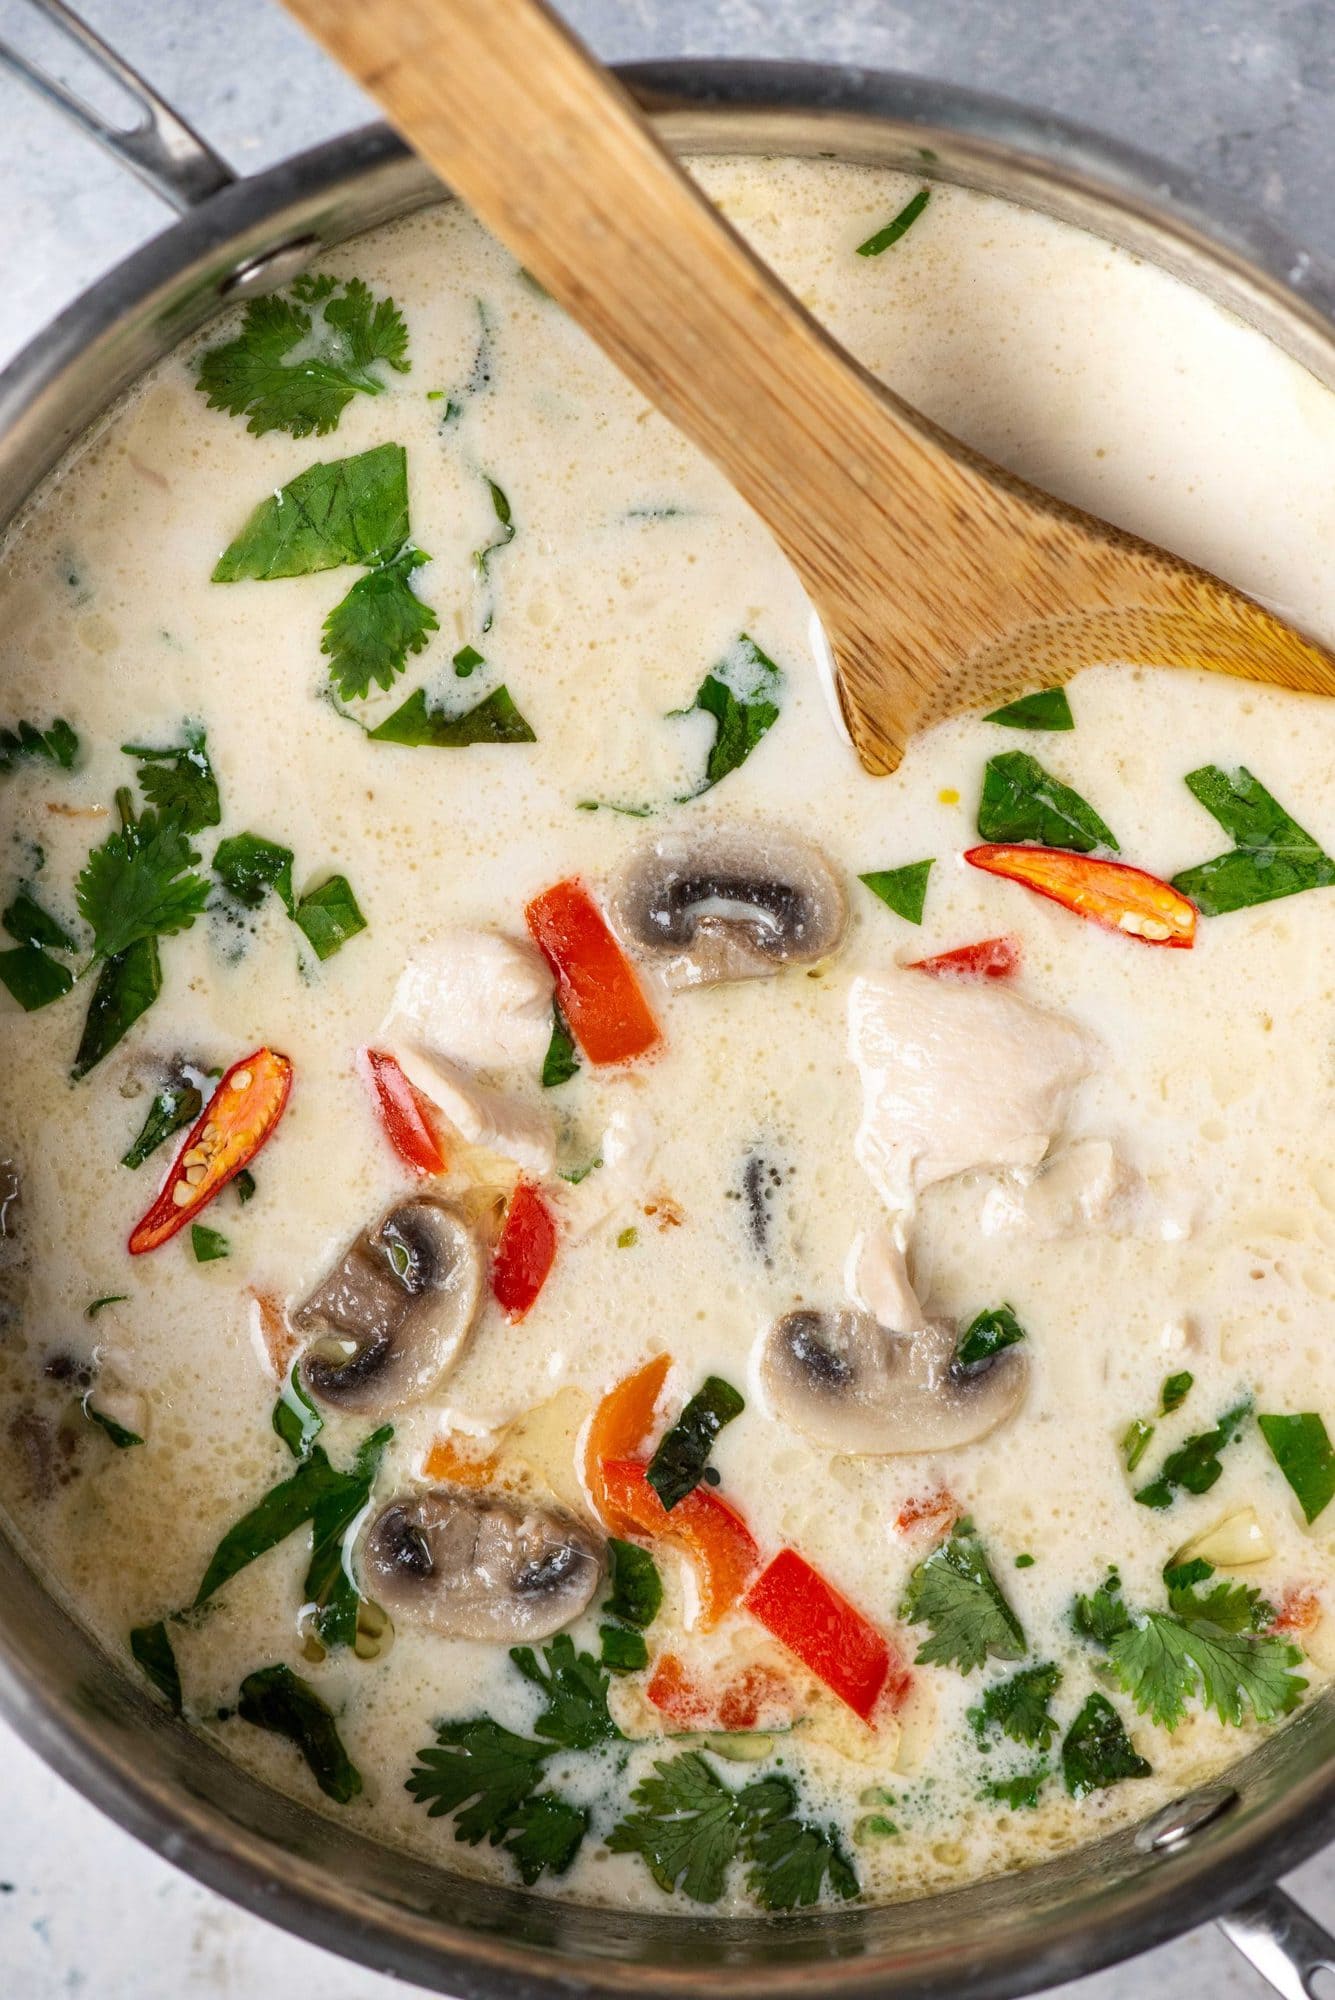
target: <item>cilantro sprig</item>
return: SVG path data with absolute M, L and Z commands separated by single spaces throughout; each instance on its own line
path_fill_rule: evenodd
M 1180 1490 L 1199 1496 L 1211 1489 L 1222 1474 L 1221 1452 L 1238 1438 L 1253 1409 L 1252 1398 L 1247 1396 L 1221 1414 L 1214 1426 L 1207 1431 L 1193 1434 L 1166 1457 L 1157 1477 L 1135 1492 L 1137 1503 L 1160 1511 L 1171 1505 Z
M 1021 1660 L 1027 1647 L 1022 1626 L 997 1583 L 972 1523 L 967 1519 L 912 1572 L 900 1613 L 911 1622 L 929 1624 L 932 1635 L 918 1648 L 916 1663 L 955 1666 L 965 1674 L 992 1657 L 1004 1660 Z
M 307 276 L 298 279 L 288 296 L 276 294 L 249 302 L 237 337 L 204 352 L 196 381 L 210 407 L 248 418 L 247 430 L 256 436 L 280 429 L 297 438 L 334 431 L 345 408 L 357 394 L 379 395 L 386 385 L 379 368 L 408 372 L 408 335 L 403 316 L 391 297 L 376 298 L 362 280 Z

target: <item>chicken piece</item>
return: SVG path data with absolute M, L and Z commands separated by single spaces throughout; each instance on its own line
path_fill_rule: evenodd
M 644 1201 L 650 1171 L 658 1144 L 657 1126 L 645 1102 L 647 1092 L 641 1079 L 627 1075 L 609 1081 L 608 1095 L 616 1094 L 596 1153 L 602 1164 L 565 1194 L 561 1209 L 572 1241 L 581 1241 L 624 1204 Z
M 909 1276 L 902 1228 L 883 1224 L 873 1230 L 860 1233 L 851 1247 L 845 1270 L 845 1284 L 851 1298 L 866 1311 L 888 1332 L 902 1334 L 920 1330 L 928 1323 Z
M 417 1044 L 390 1036 L 384 1044 L 410 1081 L 441 1113 L 468 1144 L 499 1153 L 536 1178 L 546 1178 L 554 1172 L 556 1147 L 553 1120 L 544 1109 L 482 1082 L 464 1067 Z
M 1046 1162 L 1033 1178 L 1019 1185 L 996 1186 L 987 1193 L 979 1223 L 985 1235 L 1017 1230 L 1049 1240 L 1086 1228 L 1096 1228 L 1114 1235 L 1124 1235 L 1136 1220 L 1136 1198 L 1142 1191 L 1138 1176 L 1123 1163 L 1110 1141 L 1090 1139 L 1068 1145 Z
M 920 1190 L 974 1168 L 1033 1168 L 1042 1159 L 1065 1114 L 1074 1085 L 1092 1068 L 1093 1043 L 1074 1023 L 993 985 L 925 980 L 911 970 L 893 969 L 855 979 L 849 995 L 849 1048 L 863 1085 L 863 1114 L 855 1145 L 859 1161 L 889 1208 L 907 1210 Z
M 468 1069 L 522 1068 L 533 1073 L 540 1071 L 551 1033 L 554 981 L 545 960 L 528 942 L 488 929 L 458 927 L 441 933 L 430 945 L 410 959 L 399 980 L 383 1033 L 407 1040 L 437 1058 Z

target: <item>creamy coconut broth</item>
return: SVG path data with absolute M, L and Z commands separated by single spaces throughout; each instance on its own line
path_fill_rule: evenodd
M 737 1910 L 909 1893 L 1017 1865 L 1141 1815 L 1235 1757 L 1328 1678 L 1330 1648 L 1335 1164 L 1331 1157 L 1335 721 L 1324 704 L 1197 675 L 1102 669 L 1078 677 L 1056 730 L 960 719 L 916 740 L 895 778 L 865 776 L 835 723 L 795 578 L 729 489 L 464 214 L 446 207 L 332 254 L 300 337 L 228 323 L 155 371 L 10 534 L 2 584 L 4 922 L 15 937 L 3 1005 L 0 1123 L 7 1158 L 0 1476 L 8 1514 L 56 1589 L 145 1686 L 264 1779 L 392 1844 L 584 1900 Z M 915 403 L 1012 467 L 1209 565 L 1335 637 L 1335 404 L 1266 342 L 1154 269 L 1047 219 L 943 188 L 880 255 L 856 253 L 916 192 L 902 178 L 825 163 L 724 162 L 699 169 L 708 188 L 833 332 Z M 342 350 L 326 434 L 260 433 L 198 391 L 290 420 L 292 363 L 329 354 L 353 277 L 396 304 L 352 388 Z M 1061 869 L 1126 899 L 1120 936 L 1012 877 L 1072 896 Z M 307 501 L 304 556 L 282 540 L 300 475 L 356 457 Z M 1002 939 L 962 973 L 915 962 Z M 553 961 L 572 1038 L 553 1037 Z

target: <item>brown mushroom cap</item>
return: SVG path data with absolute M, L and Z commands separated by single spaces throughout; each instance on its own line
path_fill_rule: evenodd
M 407 1620 L 443 1636 L 506 1643 L 530 1642 L 546 1638 L 579 1616 L 591 1601 L 603 1573 L 603 1554 L 591 1534 L 564 1513 L 517 1504 L 489 1495 L 435 1487 L 417 1498 L 393 1500 L 379 1513 L 367 1532 L 359 1558 L 363 1589 L 398 1620 Z
M 833 1450 L 860 1455 L 892 1455 L 958 1448 L 981 1439 L 1013 1414 L 1022 1399 L 1028 1376 L 1028 1356 L 1014 1346 L 969 1367 L 955 1362 L 956 1331 L 949 1322 L 935 1321 L 907 1334 L 890 1333 L 866 1312 L 847 1308 L 832 1312 L 802 1309 L 783 1315 L 767 1335 L 761 1358 L 761 1377 L 774 1414 Z
M 848 922 L 847 897 L 839 875 L 817 847 L 791 834 L 751 823 L 662 837 L 639 850 L 626 870 L 614 897 L 613 915 L 617 928 L 642 953 L 649 954 L 673 988 L 774 975 L 790 964 L 808 965 L 833 953 L 842 942 Z
M 291 1319 L 297 1330 L 315 1336 L 299 1361 L 301 1381 L 314 1399 L 345 1411 L 379 1417 L 429 1394 L 457 1359 L 470 1332 L 482 1290 L 483 1262 L 480 1248 L 462 1215 L 446 1202 L 424 1197 L 401 1203 L 360 1234 Z

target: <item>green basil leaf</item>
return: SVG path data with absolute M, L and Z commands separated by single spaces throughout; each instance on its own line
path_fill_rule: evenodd
M 195 1222 L 191 1228 L 191 1241 L 194 1258 L 199 1264 L 226 1258 L 230 1253 L 230 1247 L 225 1236 L 210 1227 Z
M 81 1405 L 85 1418 L 102 1430 L 117 1449 L 127 1449 L 144 1445 L 144 1438 L 98 1409 L 91 1399 L 92 1391 L 84 1398 Z
M 745 632 L 699 686 L 689 709 L 672 713 L 703 712 L 713 717 L 716 727 L 702 782 L 678 802 L 699 797 L 744 763 L 779 716 L 783 677 L 779 668 Z
M 977 823 L 981 840 L 991 843 L 1029 842 L 1085 853 L 1101 846 L 1119 852 L 1115 836 L 1086 800 L 1047 771 L 1029 753 L 1017 751 L 993 756 L 986 765 Z
M 194 1085 L 184 1081 L 165 1084 L 155 1095 L 139 1133 L 131 1146 L 121 1159 L 121 1165 L 137 1170 L 157 1148 L 178 1131 L 192 1124 L 202 1111 L 202 1094 Z
M 247 832 L 227 838 L 218 844 L 213 857 L 214 871 L 226 891 L 246 908 L 254 909 L 260 906 L 268 889 L 275 889 L 290 917 L 295 912 L 295 901 L 292 884 L 293 852 L 289 848 Z
M 614 1624 L 602 1624 L 599 1629 L 601 1646 L 600 1664 L 611 1672 L 620 1673 L 639 1671 L 647 1667 L 649 1657 L 647 1644 L 641 1632 Z
M 73 986 L 73 975 L 63 963 L 52 957 L 40 944 L 28 943 L 0 952 L 0 981 L 24 1011 L 36 1011 L 63 997 Z
M 922 189 L 917 192 L 890 221 L 857 246 L 857 255 L 864 257 L 878 256 L 898 242 L 925 210 L 930 200 L 931 189 Z
M 860 875 L 859 880 L 896 914 L 915 925 L 921 924 L 929 875 L 935 859 L 927 859 L 892 870 L 875 871 Z
M 74 952 L 76 944 L 58 921 L 53 917 L 26 891 L 19 891 L 0 919 L 6 932 L 21 943 L 26 943 Z
M 183 1706 L 180 1674 L 165 1623 L 159 1622 L 135 1628 L 128 1634 L 132 1656 L 146 1677 L 167 1700 L 174 1714 L 181 1715 Z
M 407 542 L 409 531 L 406 454 L 402 445 L 388 444 L 339 460 L 316 463 L 258 506 L 213 570 L 213 581 L 265 580 L 303 575 L 349 564 L 373 566 L 390 561 Z
M 335 953 L 352 937 L 367 927 L 349 884 L 343 875 L 334 875 L 299 901 L 293 918 L 320 960 L 324 961 Z
M 1063 732 L 1075 728 L 1074 719 L 1065 688 L 1060 686 L 1031 693 L 986 715 L 981 719 L 1001 726 L 1030 731 Z
M 611 1536 L 607 1544 L 610 1567 L 611 1594 L 602 1607 L 604 1611 L 626 1624 L 641 1628 L 651 1625 L 661 1609 L 663 1590 L 661 1576 L 648 1550 Z
M 89 1073 L 118 1043 L 153 1002 L 161 990 L 161 971 L 157 940 L 147 936 L 105 962 L 100 969 L 71 1074 L 76 1081 Z
M 482 744 L 531 743 L 537 738 L 503 684 L 465 712 L 456 714 L 429 707 L 424 689 L 418 689 L 379 726 L 367 732 L 369 739 L 411 746 L 451 748 Z
M 1026 1333 L 1011 1307 L 1004 1304 L 998 1308 L 986 1310 L 977 1315 L 962 1335 L 956 1350 L 955 1367 L 967 1368 L 989 1361 L 1005 1349 L 1026 1339 Z
M 571 1079 L 582 1068 L 574 1042 L 558 1004 L 554 1002 L 552 1031 L 541 1074 L 542 1087 L 548 1089 L 558 1087 Z
M 285 1665 L 273 1665 L 249 1674 L 241 1685 L 237 1712 L 245 1722 L 287 1738 L 300 1751 L 322 1793 L 344 1805 L 362 1791 L 362 1777 L 347 1755 L 331 1711 L 312 1686 Z
M 1173 877 L 1173 885 L 1192 900 L 1204 916 L 1217 916 L 1310 889 L 1335 884 L 1335 863 L 1244 766 L 1230 772 L 1208 765 L 1187 775 L 1185 782 L 1193 794 L 1236 843 L 1234 850 Z
M 1335 1495 L 1335 1455 L 1323 1419 L 1315 1412 L 1293 1415 L 1258 1415 L 1258 1424 L 1275 1461 L 1295 1494 L 1309 1525 L 1321 1514 Z
M 645 1477 L 668 1512 L 695 1489 L 703 1477 L 712 1447 L 721 1430 L 743 1412 L 746 1401 L 734 1387 L 717 1376 L 710 1376 L 687 1404 L 678 1420 L 662 1437 L 648 1465 Z

